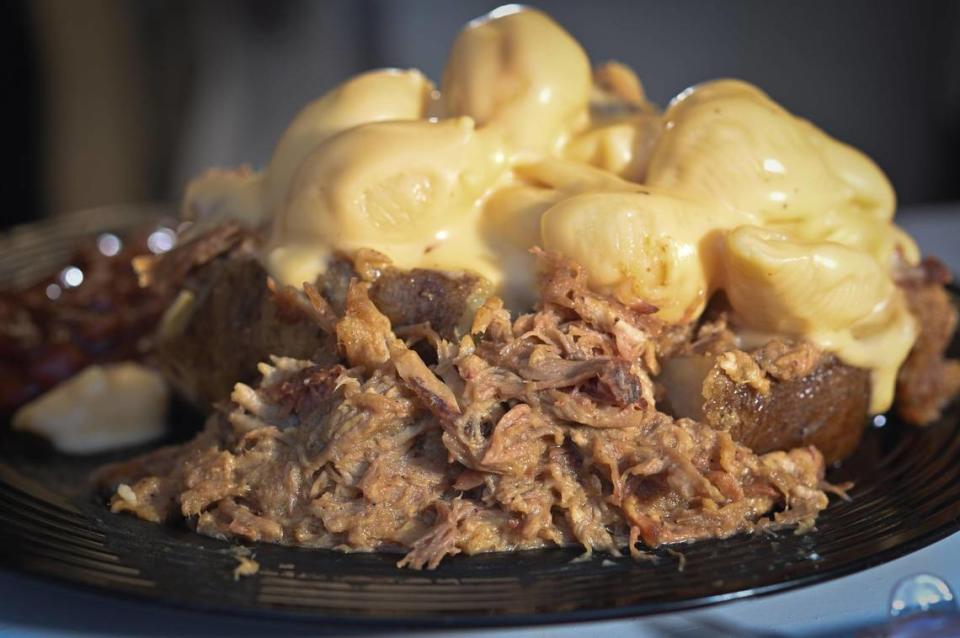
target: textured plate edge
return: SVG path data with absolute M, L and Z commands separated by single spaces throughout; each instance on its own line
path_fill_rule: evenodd
M 20 569 L 10 564 L 6 552 L 0 551 L 0 570 L 34 581 L 117 601 L 125 601 L 215 616 L 226 614 L 237 615 L 252 619 L 281 621 L 304 624 L 325 623 L 342 627 L 397 628 L 478 628 L 563 625 L 588 622 L 598 622 L 657 616 L 714 607 L 744 600 L 756 600 L 833 581 L 883 565 L 921 550 L 960 532 L 960 514 L 953 520 L 922 536 L 821 573 L 813 574 L 780 583 L 688 600 L 565 612 L 524 613 L 439 615 L 364 616 L 345 613 L 313 612 L 271 605 L 245 606 L 218 605 L 150 595 L 147 591 L 121 590 L 94 583 L 84 583 L 49 573 Z
M 778 583 L 685 600 L 639 604 L 599 609 L 585 609 L 556 612 L 445 615 L 412 613 L 408 615 L 390 616 L 353 615 L 348 612 L 320 612 L 263 603 L 253 605 L 205 604 L 200 601 L 149 595 L 149 590 L 126 590 L 95 583 L 88 583 L 46 572 L 18 568 L 5 550 L 0 547 L 0 570 L 37 582 L 103 598 L 215 616 L 226 614 L 261 620 L 272 620 L 303 624 L 326 623 L 342 627 L 397 628 L 430 628 L 434 629 L 566 625 L 574 623 L 610 621 L 663 615 L 713 607 L 743 600 L 755 600 L 837 580 L 905 557 L 960 532 L 960 512 L 954 518 L 936 528 L 908 541 L 835 567 L 826 572 L 809 574 Z M 83 215 L 103 212 L 106 217 L 112 217 L 117 209 L 127 208 L 122 205 L 80 212 L 12 228 L 0 235 L 4 241 L 24 229 L 50 228 L 68 220 L 72 223 Z M 170 206 L 158 205 L 145 206 L 131 205 L 131 209 L 147 209 L 147 215 L 171 211 Z M 960 286 L 948 284 L 954 303 L 960 306 Z

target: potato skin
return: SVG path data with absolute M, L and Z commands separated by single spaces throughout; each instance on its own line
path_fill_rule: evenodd
M 180 308 L 176 300 L 168 310 L 157 338 L 157 357 L 164 373 L 187 398 L 203 408 L 228 397 L 235 383 L 252 381 L 257 375 L 257 364 L 276 355 L 312 360 L 324 366 L 337 361 L 336 337 L 268 287 L 268 275 L 252 252 L 239 250 L 194 268 L 181 291 Z M 386 266 L 370 284 L 369 296 L 395 327 L 428 322 L 443 337 L 453 339 L 472 318 L 473 312 L 490 291 L 486 280 L 471 274 L 450 274 L 427 270 L 402 271 Z M 359 277 L 348 260 L 336 261 L 319 285 L 334 311 L 342 312 L 343 299 L 350 280 Z
M 444 338 L 455 339 L 468 330 L 475 312 L 490 293 L 490 287 L 484 278 L 467 273 L 452 275 L 425 269 L 415 269 L 408 272 L 399 271 L 386 273 L 373 283 L 370 290 L 370 297 L 378 308 L 390 319 L 393 326 L 397 327 L 427 322 Z
M 252 252 L 240 250 L 195 267 L 180 293 L 189 297 L 178 309 L 176 301 L 168 312 L 157 339 L 157 358 L 165 374 L 183 394 L 203 408 L 228 397 L 235 384 L 255 379 L 257 364 L 273 355 L 310 359 L 320 364 L 333 364 L 338 358 L 336 338 L 311 317 L 291 306 L 268 285 L 268 276 Z M 693 378 L 678 383 L 683 396 L 704 397 L 684 415 L 702 419 L 715 428 L 729 430 L 734 439 L 760 453 L 814 444 L 830 463 L 840 460 L 856 449 L 864 428 L 870 394 L 869 372 L 844 365 L 831 355 L 824 355 L 804 376 L 771 378 L 769 393 L 763 393 L 734 380 L 703 356 L 681 357 L 708 361 L 695 367 Z M 442 337 L 453 339 L 489 292 L 484 279 L 468 274 L 454 275 L 424 270 L 402 271 L 386 266 L 373 277 L 360 276 L 348 260 L 336 260 L 319 286 L 335 313 L 342 310 L 342 293 L 351 279 L 368 279 L 371 299 L 396 327 L 428 322 Z
M 832 356 L 826 356 L 810 374 L 799 378 L 773 382 L 767 394 L 762 394 L 746 385 L 737 384 L 716 367 L 709 372 L 703 384 L 703 411 L 706 421 L 715 427 L 729 430 L 734 439 L 760 453 L 814 444 L 823 454 L 827 463 L 833 463 L 846 457 L 857 447 L 864 431 L 870 394 L 870 380 L 868 371 L 845 365 Z
M 310 317 L 292 308 L 287 308 L 267 284 L 267 273 L 252 255 L 242 254 L 217 259 L 198 267 L 179 295 L 192 295 L 192 300 L 184 301 L 179 309 L 177 300 L 168 310 L 158 334 L 156 353 L 163 372 L 187 398 L 203 407 L 228 397 L 235 383 L 252 381 L 257 375 L 257 363 L 268 360 L 271 354 L 312 359 L 322 364 L 334 363 L 336 353 L 335 337 L 327 333 Z
M 457 339 L 468 330 L 476 310 L 492 292 L 489 282 L 478 275 L 468 272 L 454 273 L 425 269 L 400 270 L 388 265 L 381 266 L 371 273 L 361 264 L 360 274 L 348 259 L 341 258 L 333 261 L 322 279 L 321 286 L 324 295 L 337 314 L 342 314 L 350 279 L 356 278 L 370 283 L 368 294 L 379 310 L 390 319 L 391 325 L 395 328 L 427 323 L 442 337 L 449 340 Z

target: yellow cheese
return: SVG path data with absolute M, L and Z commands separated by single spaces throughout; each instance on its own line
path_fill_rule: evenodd
M 492 192 L 484 203 L 480 228 L 483 238 L 496 256 L 496 264 L 502 273 L 500 293 L 511 310 L 523 313 L 535 303 L 537 266 L 529 248 L 541 245 L 541 219 L 544 213 L 554 205 L 573 195 L 590 192 L 633 192 L 644 189 L 640 185 L 623 180 L 608 172 L 567 160 L 546 159 L 538 162 L 516 166 L 511 179 Z
M 891 224 L 895 203 L 893 190 L 884 174 L 867 156 L 833 139 L 805 120 L 794 117 L 754 86 L 735 80 L 720 80 L 693 87 L 676 98 L 664 114 L 663 130 L 653 149 L 646 180 L 649 185 L 697 197 L 706 202 L 757 215 L 766 226 L 777 227 L 805 240 L 829 240 L 864 250 L 888 266 L 898 245 L 908 261 L 916 261 L 917 249 Z
M 594 126 L 575 136 L 564 149 L 564 157 L 597 167 L 629 180 L 639 182 L 644 180 L 655 140 L 659 132 L 659 118 L 650 112 L 601 121 Z
M 647 175 L 647 184 L 672 191 L 682 192 L 718 206 L 755 213 L 768 223 L 794 220 L 836 206 L 846 194 L 843 183 L 829 169 L 794 118 L 755 87 L 740 81 L 722 80 L 698 85 L 677 97 L 664 114 L 663 130 L 654 147 Z
M 244 166 L 234 170 L 210 169 L 191 180 L 186 189 L 180 213 L 184 219 L 202 224 L 215 223 L 230 219 L 236 220 L 251 228 L 262 224 L 266 216 L 263 206 L 263 174 L 253 171 L 250 167 Z
M 896 201 L 888 179 L 870 159 L 782 108 L 756 87 L 733 79 L 708 82 L 683 91 L 661 115 L 646 101 L 639 80 L 623 65 L 607 64 L 592 79 L 587 55 L 571 36 L 541 12 L 510 5 L 468 24 L 453 44 L 439 91 L 418 71 L 374 71 L 348 81 L 301 111 L 284 134 L 265 173 L 213 173 L 193 185 L 187 199 L 190 210 L 224 212 L 270 227 L 265 263 L 276 280 L 294 285 L 317 278 L 335 252 L 372 248 L 387 254 L 398 266 L 476 271 L 489 279 L 514 309 L 524 309 L 534 302 L 535 266 L 528 250 L 536 244 L 564 254 L 585 265 L 591 285 L 630 303 L 641 299 L 658 306 L 660 318 L 670 322 L 696 321 L 713 291 L 725 289 L 746 329 L 758 335 L 779 334 L 811 339 L 847 362 L 873 371 L 873 408 L 888 408 L 896 370 L 915 338 L 915 329 L 890 274 L 901 262 L 916 263 L 920 257 L 914 242 L 892 222 Z
M 320 143 L 337 133 L 365 123 L 398 120 L 417 120 L 426 116 L 434 90 L 433 84 L 420 71 L 387 69 L 367 72 L 348 80 L 319 99 L 307 105 L 292 121 L 278 143 L 268 168 L 266 180 L 266 208 L 271 211 L 284 200 L 293 178 L 303 162 Z
M 546 15 L 538 11 L 512 5 L 472 22 L 464 29 L 453 44 L 441 83 L 442 99 L 447 115 L 468 115 L 481 127 L 488 126 L 502 133 L 513 152 L 521 155 L 554 151 L 569 137 L 569 128 L 586 120 L 591 87 L 591 75 L 588 57 L 577 42 Z
M 906 308 L 902 292 L 894 285 L 886 271 L 866 252 L 832 242 L 810 242 L 794 240 L 780 233 L 753 226 L 742 226 L 725 236 L 723 286 L 733 308 L 748 321 L 750 328 L 769 334 L 805 337 L 852 365 L 871 370 L 873 379 L 871 411 L 884 411 L 892 401 L 897 369 L 906 357 L 916 337 L 914 320 Z
M 567 255 L 585 267 L 591 286 L 611 293 L 626 303 L 644 300 L 659 307 L 658 316 L 668 321 L 689 321 L 699 316 L 717 282 L 719 251 L 722 247 L 722 231 L 750 220 L 736 211 L 706 206 L 693 200 L 651 190 L 634 193 L 590 193 L 569 198 L 552 207 L 543 215 L 541 230 L 544 247 Z
M 349 129 L 319 145 L 301 164 L 282 215 L 275 216 L 267 261 L 273 275 L 282 282 L 298 286 L 322 273 L 333 250 L 351 251 L 367 246 L 389 255 L 400 268 L 427 267 L 452 270 L 475 269 L 497 283 L 500 275 L 482 263 L 485 249 L 477 231 L 478 201 L 506 168 L 502 148 L 476 132 L 471 118 L 464 117 L 447 120 L 373 123 Z

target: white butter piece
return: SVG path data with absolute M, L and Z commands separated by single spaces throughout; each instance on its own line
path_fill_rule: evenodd
M 158 438 L 164 433 L 169 395 L 169 389 L 159 373 L 131 361 L 103 366 L 92 365 L 21 408 L 13 417 L 13 429 L 29 432 L 49 439 L 57 450 L 71 454 L 92 454 L 144 443 Z

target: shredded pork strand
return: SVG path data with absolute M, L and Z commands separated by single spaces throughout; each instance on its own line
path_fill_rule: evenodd
M 899 274 L 899 283 L 912 314 L 921 328 L 916 342 L 899 372 L 897 386 L 898 414 L 908 422 L 918 425 L 927 425 L 936 421 L 950 401 L 960 393 L 960 360 L 948 358 L 945 354 L 953 340 L 958 323 L 958 310 L 944 286 L 953 279 L 946 266 L 934 258 L 928 257 L 916 267 L 904 268 Z
M 639 557 L 645 548 L 789 525 L 808 530 L 826 504 L 823 458 L 814 446 L 760 455 L 735 442 L 727 432 L 687 419 L 675 419 L 657 410 L 651 377 L 657 370 L 656 344 L 663 331 L 649 306 L 628 307 L 589 290 L 580 266 L 540 252 L 542 302 L 535 313 L 514 318 L 492 297 L 476 313 L 470 333 L 453 343 L 425 327 L 403 329 L 400 337 L 369 297 L 369 283 L 353 281 L 335 329 L 343 360 L 333 366 L 280 357 L 260 366 L 262 381 L 255 387 L 237 383 L 231 402 L 210 419 L 204 432 L 183 447 L 167 448 L 105 471 L 100 479 L 116 489 L 110 508 L 154 521 L 184 520 L 199 532 L 217 537 L 349 550 L 405 552 L 399 566 L 434 569 L 446 555 L 571 545 L 617 554 L 626 546 Z M 435 355 L 424 360 L 424 347 Z

